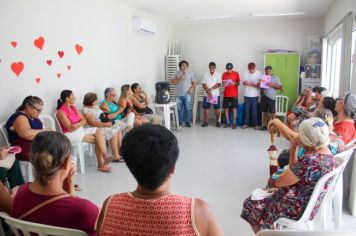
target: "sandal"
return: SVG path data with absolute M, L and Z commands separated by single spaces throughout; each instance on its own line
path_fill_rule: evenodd
M 111 167 L 107 165 L 103 165 L 105 166 L 100 167 L 99 166 L 97 170 L 101 172 L 111 172 Z
M 82 187 L 81 189 L 78 184 L 75 184 L 74 187 L 75 191 L 82 191 Z
M 125 162 L 123 158 L 121 157 L 117 158 L 113 158 L 112 161 L 112 162 L 123 163 Z

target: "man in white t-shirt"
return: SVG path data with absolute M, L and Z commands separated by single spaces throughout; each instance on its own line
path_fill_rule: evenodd
M 256 66 L 254 62 L 252 62 L 248 64 L 248 70 L 244 72 L 243 84 L 245 87 L 244 95 L 245 105 L 245 116 L 244 125 L 241 127 L 244 129 L 250 126 L 250 113 L 252 113 L 253 122 L 253 126 L 254 126 L 256 130 L 259 130 L 260 128 L 258 124 L 258 118 L 257 107 L 258 99 L 260 92 L 260 84 L 261 76 L 262 76 L 261 72 L 256 70 Z
M 216 72 L 216 65 L 214 62 L 210 62 L 209 65 L 209 72 L 205 73 L 202 83 L 204 90 L 204 98 L 203 102 L 204 116 L 204 123 L 200 126 L 204 127 L 208 126 L 208 118 L 210 106 L 213 105 L 215 111 L 216 121 L 216 127 L 220 127 L 220 121 L 219 123 L 220 113 L 220 93 L 219 88 L 221 85 L 221 74 L 218 72 Z

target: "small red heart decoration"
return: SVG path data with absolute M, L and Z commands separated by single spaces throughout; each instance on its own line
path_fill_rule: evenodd
M 51 66 L 52 62 L 52 60 L 48 60 L 46 61 L 49 66 Z
M 15 49 L 17 45 L 17 42 L 16 41 L 12 41 L 11 44 Z
M 41 50 L 42 50 L 43 47 L 45 42 L 44 38 L 41 36 L 39 37 L 38 38 L 34 40 L 34 46 Z
M 41 79 L 42 78 L 38 77 L 34 80 L 39 84 L 40 83 Z
M 82 53 L 83 49 L 83 47 L 81 45 L 77 44 L 75 44 L 75 49 L 78 55 L 80 55 Z
M 57 73 L 57 78 L 59 79 L 61 77 L 61 73 Z
M 67 70 L 69 71 L 71 69 L 71 65 L 67 65 Z
M 61 59 L 64 55 L 64 52 L 62 51 L 58 51 L 58 54 Z
M 11 68 L 14 73 L 18 76 L 19 76 L 19 74 L 23 71 L 24 67 L 24 66 L 23 62 L 19 61 L 21 62 L 15 62 L 11 64 Z

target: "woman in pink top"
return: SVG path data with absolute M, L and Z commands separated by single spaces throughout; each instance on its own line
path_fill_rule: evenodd
M 121 148 L 121 152 L 126 164 L 138 183 L 136 190 L 130 192 L 115 194 L 105 200 L 98 222 L 98 231 L 101 236 L 112 235 L 153 235 L 157 236 L 162 235 L 168 236 L 207 235 L 211 235 L 218 236 L 223 234 L 207 204 L 203 200 L 190 198 L 172 193 L 170 191 L 171 180 L 175 169 L 175 165 L 179 152 L 177 139 L 171 132 L 162 126 L 147 124 L 134 128 L 124 136 Z
M 68 138 L 64 135 L 60 133 L 52 131 L 46 131 L 36 135 L 33 141 L 30 154 L 30 161 L 34 169 L 34 182 L 25 184 L 20 187 L 15 197 L 11 214 L 12 217 L 32 222 L 81 230 L 90 235 L 96 235 L 95 230 L 95 224 L 99 213 L 99 209 L 96 205 L 89 201 L 73 195 L 75 191 L 74 189 L 73 178 L 75 171 L 75 166 L 70 155 L 71 151 L 71 144 Z M 40 203 L 44 205 L 39 207 Z
M 82 114 L 79 112 L 75 106 L 75 97 L 72 91 L 68 90 L 63 90 L 60 95 L 60 99 L 58 99 L 56 116 L 58 120 L 61 127 L 62 131 L 69 139 L 73 143 L 81 142 L 85 142 L 95 144 L 95 151 L 98 163 L 98 170 L 104 172 L 111 172 L 111 166 L 105 165 L 105 161 L 111 160 L 110 159 L 107 153 L 106 144 L 104 136 L 101 130 L 96 128 L 88 128 L 84 129 L 83 127 L 86 123 L 86 121 Z

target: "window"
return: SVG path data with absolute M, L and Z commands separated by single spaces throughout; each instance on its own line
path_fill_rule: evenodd
M 329 41 L 327 46 L 326 63 L 326 73 L 324 77 L 323 78 L 322 86 L 328 89 L 330 93 L 331 96 L 336 97 L 338 96 L 339 86 L 340 71 L 341 57 L 341 49 L 342 41 L 341 37 L 337 39 L 332 41 Z
M 350 81 L 352 81 L 352 77 L 354 76 L 355 77 L 353 74 L 353 67 L 355 63 L 356 65 L 356 54 L 355 50 L 356 44 L 356 27 L 355 27 L 353 32 L 352 35 L 352 48 L 351 52 L 352 56 L 351 66 Z

